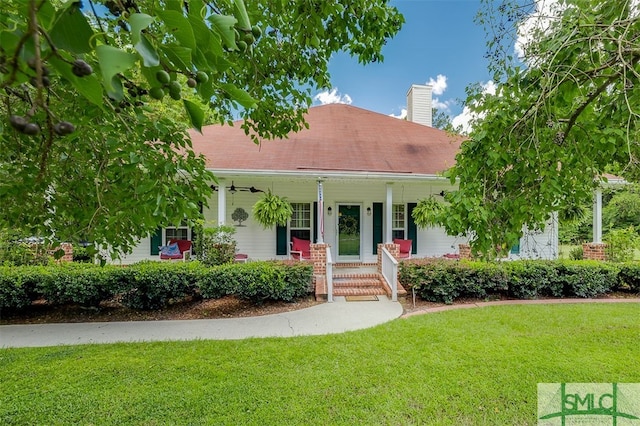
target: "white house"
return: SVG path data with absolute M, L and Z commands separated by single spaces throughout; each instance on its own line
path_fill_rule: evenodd
M 431 127 L 431 86 L 412 86 L 408 93 L 408 115 L 413 121 L 402 120 L 348 105 L 334 104 L 310 108 L 307 117 L 309 129 L 290 134 L 288 138 L 254 144 L 237 123 L 234 127 L 214 125 L 203 128 L 203 134 L 192 132 L 193 150 L 206 156 L 208 168 L 218 177 L 213 198 L 203 212 L 206 221 L 215 224 L 235 224 L 232 214 L 241 207 L 251 216 L 239 226 L 235 235 L 239 252 L 247 254 L 250 259 L 284 259 L 289 257 L 289 241 L 294 237 L 330 244 L 333 261 L 371 263 L 377 261 L 377 244 L 397 238 L 412 239 L 413 257 L 437 257 L 458 251 L 458 244 L 467 242 L 466 238 L 449 236 L 440 228 L 419 229 L 410 214 L 420 199 L 450 190 L 452 185 L 441 174 L 453 165 L 462 139 Z M 267 189 L 280 196 L 286 196 L 293 206 L 295 214 L 285 228 L 264 229 L 252 219 L 251 212 L 254 204 Z M 556 258 L 558 253 L 557 224 L 552 221 L 544 232 L 532 233 L 524 232 L 519 247 L 514 247 L 511 257 L 542 258 Z M 162 229 L 155 235 L 142 240 L 133 252 L 122 259 L 123 264 L 150 258 L 157 258 L 158 246 L 175 237 L 191 239 L 191 231 L 187 226 Z

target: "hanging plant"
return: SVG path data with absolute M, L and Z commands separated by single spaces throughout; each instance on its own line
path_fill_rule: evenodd
M 438 226 L 441 222 L 445 210 L 443 205 L 432 196 L 419 200 L 417 206 L 413 209 L 412 216 L 417 226 L 423 228 Z
M 256 221 L 265 228 L 271 228 L 275 225 L 285 226 L 293 213 L 292 205 L 287 201 L 286 197 L 282 197 L 272 194 L 269 189 L 253 207 L 253 215 Z

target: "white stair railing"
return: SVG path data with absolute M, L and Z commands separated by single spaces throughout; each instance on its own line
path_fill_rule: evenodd
M 327 295 L 327 302 L 333 302 L 333 262 L 331 254 L 330 248 L 327 244 L 326 251 L 326 267 L 325 269 L 326 273 Z
M 390 252 L 384 247 L 382 247 L 381 265 L 382 275 L 384 279 L 386 285 L 390 287 L 391 293 L 391 298 L 393 302 L 397 301 L 397 282 L 398 266 L 398 262 Z

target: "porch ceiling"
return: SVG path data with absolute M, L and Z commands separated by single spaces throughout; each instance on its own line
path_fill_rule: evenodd
M 347 105 L 334 104 L 310 108 L 307 118 L 310 128 L 296 133 L 291 133 L 288 138 L 262 142 L 259 146 L 254 144 L 240 127 L 241 123 L 237 121 L 233 127 L 216 125 L 203 128 L 203 134 L 192 132 L 193 149 L 206 157 L 208 167 L 214 171 L 278 173 L 315 176 L 329 175 L 342 176 L 382 177 L 386 175 L 407 176 L 415 175 L 434 176 L 450 168 L 454 163 L 461 141 L 461 137 L 454 137 L 440 130 Z

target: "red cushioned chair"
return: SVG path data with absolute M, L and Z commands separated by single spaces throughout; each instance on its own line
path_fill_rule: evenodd
M 395 239 L 393 240 L 394 244 L 399 244 L 399 252 L 398 259 L 411 259 L 412 244 L 412 240 L 399 239 Z
M 192 251 L 192 242 L 188 240 L 179 240 L 171 239 L 168 245 L 160 248 L 160 260 L 180 260 L 185 261 L 189 259 L 191 255 Z
M 311 244 L 310 240 L 306 240 L 295 238 L 297 237 L 292 237 L 292 241 L 290 243 L 290 255 L 293 259 L 302 260 L 307 260 L 311 258 L 310 249 L 310 244 Z

